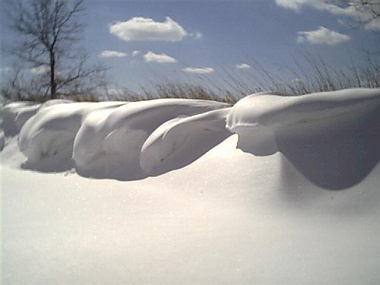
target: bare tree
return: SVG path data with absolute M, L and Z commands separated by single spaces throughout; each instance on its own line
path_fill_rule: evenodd
M 73 1 L 63 0 L 8 0 L 8 15 L 10 19 L 10 28 L 19 35 L 21 40 L 6 49 L 20 60 L 27 63 L 34 76 L 39 78 L 40 87 L 52 100 L 63 94 L 69 94 L 81 92 L 88 92 L 95 88 L 103 80 L 92 80 L 90 79 L 99 76 L 104 80 L 104 74 L 105 68 L 98 66 L 86 67 L 87 55 L 77 47 L 79 41 L 84 30 L 85 25 L 79 21 L 79 17 L 84 10 L 84 0 L 77 0 Z

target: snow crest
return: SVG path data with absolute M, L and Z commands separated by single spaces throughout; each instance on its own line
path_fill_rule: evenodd
M 361 89 L 341 90 L 340 91 L 315 93 L 303 96 L 290 96 L 288 97 L 270 94 L 261 93 L 248 96 L 239 101 L 233 108 L 227 118 L 226 126 L 230 131 L 239 134 L 239 147 L 244 150 L 246 147 L 254 149 L 255 154 L 260 155 L 272 154 L 278 150 L 276 142 L 275 133 L 288 127 L 299 125 L 311 124 L 318 121 L 324 120 L 328 120 L 332 121 L 343 116 L 350 117 L 361 112 L 365 112 L 369 109 L 378 109 L 380 105 L 380 93 L 379 89 L 367 90 Z
M 40 108 L 40 104 L 33 103 L 29 102 L 14 102 L 7 105 L 2 108 L 2 121 L 1 123 L 3 132 L 7 136 L 13 136 L 17 134 L 28 119 L 34 115 L 38 110 Z
M 178 117 L 168 121 L 155 129 L 145 141 L 141 149 L 140 165 L 142 169 L 148 173 L 152 173 L 160 174 L 167 171 L 168 168 L 177 168 L 187 164 L 194 159 L 199 157 L 232 134 L 224 128 L 225 123 L 225 119 L 230 109 L 226 108 L 227 109 L 215 110 L 187 117 Z
M 301 96 L 286 97 L 270 94 L 261 94 L 248 96 L 238 102 L 227 116 L 226 127 L 232 132 L 238 134 L 239 139 L 237 145 L 240 149 L 258 156 L 265 156 L 280 152 L 304 175 L 312 182 L 322 187 L 330 189 L 343 189 L 359 183 L 376 166 L 380 159 L 380 152 L 378 147 L 380 143 L 380 89 L 352 89 L 340 91 L 317 93 Z
M 22 127 L 19 134 L 19 148 L 28 158 L 28 163 L 35 163 L 46 157 L 52 156 L 60 152 L 71 148 L 76 134 L 81 125 L 84 118 L 90 113 L 99 109 L 114 107 L 123 104 L 118 102 L 92 103 L 73 103 L 61 102 L 59 103 L 43 105 L 38 112 L 27 121 Z

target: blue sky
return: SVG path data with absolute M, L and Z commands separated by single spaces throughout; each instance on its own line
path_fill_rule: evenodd
M 197 0 L 185 1 L 125 1 L 87 0 L 85 13 L 82 19 L 87 25 L 81 45 L 89 51 L 91 61 L 103 63 L 109 67 L 108 76 L 112 83 L 111 88 L 128 88 L 136 91 L 142 87 L 148 87 L 157 82 L 172 81 L 197 82 L 202 78 L 211 82 L 222 82 L 228 75 L 239 76 L 254 70 L 256 61 L 269 70 L 279 65 L 293 65 L 295 60 L 302 61 L 302 54 L 306 53 L 320 56 L 330 64 L 337 67 L 349 65 L 348 53 L 359 62 L 363 54 L 362 50 L 373 51 L 380 45 L 380 21 L 352 28 L 356 18 L 366 19 L 367 15 L 356 11 L 350 6 L 340 7 L 326 1 L 306 0 L 208 1 Z M 10 60 L 3 54 L 2 65 L 2 73 L 10 66 Z M 3 41 L 10 40 L 4 28 L 2 37 Z

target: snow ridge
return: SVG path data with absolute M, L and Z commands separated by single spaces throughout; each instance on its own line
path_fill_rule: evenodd
M 11 125 L 6 129 L 20 129 L 18 137 L 19 150 L 26 156 L 27 160 L 22 167 L 40 170 L 51 168 L 49 171 L 62 170 L 62 164 L 70 168 L 74 166 L 79 173 L 85 176 L 101 178 L 112 178 L 124 180 L 141 178 L 153 171 L 169 156 L 174 163 L 165 166 L 167 171 L 185 166 L 188 161 L 193 161 L 208 149 L 209 142 L 199 145 L 190 146 L 185 144 L 177 146 L 179 150 L 193 148 L 192 156 L 173 158 L 173 153 L 161 150 L 172 146 L 165 146 L 166 142 L 155 141 L 154 146 L 161 145 L 157 155 L 150 142 L 162 125 L 174 119 L 182 120 L 186 131 L 180 130 L 174 131 L 175 125 L 170 132 L 172 137 L 177 137 L 177 142 L 184 142 L 189 135 L 197 138 L 207 126 L 214 145 L 222 141 L 230 134 L 224 127 L 227 111 L 212 113 L 216 110 L 229 108 L 228 104 L 210 101 L 185 99 L 158 99 L 149 101 L 129 102 L 77 103 L 67 101 L 50 101 L 44 104 L 35 104 L 13 103 L 5 106 L 4 112 L 7 116 L 6 125 Z M 161 156 L 158 161 L 150 157 Z M 26 119 L 17 119 L 23 115 Z M 191 142 L 198 142 L 194 138 Z M 140 164 L 140 155 L 143 161 Z M 169 144 L 174 143 L 171 139 Z M 144 149 L 141 153 L 144 144 Z
M 380 89 L 352 89 L 332 92 L 317 93 L 298 97 L 292 96 L 286 97 L 270 94 L 263 94 L 247 96 L 238 102 L 227 116 L 226 127 L 232 132 L 238 134 L 238 148 L 258 156 L 265 156 L 280 152 L 304 175 L 312 182 L 322 187 L 330 189 L 344 189 L 362 181 L 377 164 L 380 159 L 380 152 L 378 147 L 380 143 Z
M 376 145 L 380 143 L 379 139 L 380 89 L 350 89 L 341 91 L 317 93 L 301 96 L 282 96 L 271 93 L 258 93 L 243 98 L 232 107 L 224 103 L 210 101 L 187 99 L 161 99 L 137 102 L 76 103 L 63 100 L 54 100 L 41 104 L 19 102 L 6 105 L 3 109 L 3 124 L 4 133 L 1 137 L 0 146 L 4 147 L 7 136 L 18 135 L 18 146 L 27 159 L 23 167 L 34 169 L 54 169 L 54 158 L 60 164 L 75 168 L 81 175 L 100 178 L 114 178 L 123 180 L 138 179 L 151 175 L 158 175 L 188 165 L 234 133 L 238 135 L 237 147 L 256 156 L 265 156 L 280 152 L 295 165 L 297 169 L 313 182 L 326 188 L 339 189 L 355 184 L 365 177 L 378 162 L 380 158 Z M 341 167 L 340 163 L 347 163 L 353 166 L 351 175 L 336 175 Z M 332 168 L 323 166 L 326 159 L 331 161 Z M 329 143 L 341 146 L 333 152 Z M 40 166 L 49 161 L 46 168 Z

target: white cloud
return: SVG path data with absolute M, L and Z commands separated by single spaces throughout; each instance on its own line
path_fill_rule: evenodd
M 29 72 L 35 74 L 43 74 L 48 72 L 49 71 L 49 67 L 43 65 L 41 66 L 29 69 Z
M 347 35 L 339 33 L 335 31 L 330 30 L 322 26 L 320 26 L 317 30 L 311 31 L 302 31 L 298 32 L 297 43 L 302 43 L 306 42 L 312 44 L 321 44 L 334 45 L 342 43 L 350 40 L 350 37 Z
M 139 55 L 140 53 L 140 51 L 136 50 L 135 49 L 132 53 L 132 56 L 135 57 Z
M 368 30 L 380 30 L 380 20 L 378 16 L 375 16 L 380 14 L 380 5 L 379 0 L 376 0 L 363 5 L 362 0 L 341 1 L 331 0 L 276 0 L 276 4 L 284 8 L 291 9 L 296 11 L 300 11 L 302 7 L 306 6 L 331 13 L 331 14 L 343 16 L 350 18 L 354 25 L 358 25 L 363 24 L 364 28 Z
M 110 33 L 113 34 L 122 40 L 127 41 L 179 41 L 183 39 L 187 34 L 186 30 L 176 22 L 167 16 L 164 22 L 157 22 L 152 19 L 148 18 L 139 17 L 135 17 L 125 22 L 118 22 L 110 26 Z
M 375 19 L 374 19 L 371 21 L 370 21 L 364 26 L 366 30 L 373 30 L 373 31 L 375 30 L 380 31 L 380 17 Z
M 278 5 L 284 8 L 296 10 L 300 10 L 301 6 L 305 5 L 308 2 L 310 2 L 310 0 L 276 0 L 277 5 Z
M 157 54 L 150 51 L 148 51 L 144 56 L 145 61 L 148 62 L 165 63 L 175 63 L 176 61 L 177 60 L 163 53 L 161 54 Z
M 105 50 L 101 52 L 100 57 L 108 58 L 113 57 L 123 57 L 127 56 L 127 53 L 116 51 L 109 50 Z
M 237 69 L 250 69 L 251 67 L 251 66 L 245 63 L 241 63 L 243 64 L 239 64 L 234 67 Z
M 300 11 L 302 7 L 306 6 L 314 8 L 320 10 L 324 10 L 329 12 L 333 14 L 343 14 L 347 13 L 343 11 L 345 11 L 348 6 L 346 8 L 336 5 L 337 1 L 335 0 L 276 0 L 277 5 L 281 6 L 281 7 L 298 11 Z
M 195 39 L 199 39 L 203 38 L 203 36 L 201 32 L 197 32 L 196 34 L 195 32 Z
M 361 23 L 370 23 L 375 22 L 374 26 L 380 27 L 376 25 L 377 21 L 375 15 L 380 13 L 380 3 L 376 3 L 376 1 L 372 1 L 372 4 L 363 4 L 362 1 L 364 0 L 354 0 L 348 1 L 344 4 L 336 5 L 336 1 L 330 0 L 326 0 L 318 5 L 312 5 L 321 10 L 323 10 L 335 15 L 345 16 L 349 18 L 354 22 Z
M 184 68 L 183 71 L 190 73 L 197 74 L 206 74 L 213 73 L 214 71 L 214 69 L 210 67 L 198 68 L 190 67 L 186 67 L 188 68 Z
M 202 33 L 201 32 L 197 32 L 195 33 L 191 33 L 190 36 L 196 40 L 202 39 L 203 37 Z

